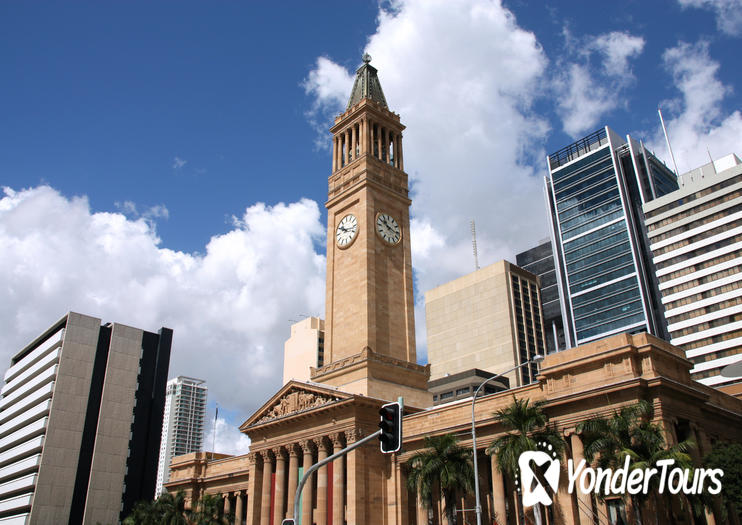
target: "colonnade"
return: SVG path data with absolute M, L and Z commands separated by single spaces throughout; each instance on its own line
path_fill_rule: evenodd
M 608 524 L 605 506 L 602 502 L 594 502 L 590 495 L 584 495 L 578 490 L 576 496 L 568 493 L 566 483 L 563 479 L 555 498 L 555 505 L 552 511 L 561 515 L 555 523 L 568 523 L 578 525 L 594 525 L 593 517 L 598 517 L 599 524 Z M 491 466 L 491 490 L 492 496 L 491 507 L 485 502 L 486 498 L 482 497 L 483 515 L 486 521 L 487 507 L 491 509 L 492 514 L 491 519 L 499 525 L 515 525 L 522 523 L 516 516 L 520 515 L 522 508 L 519 501 L 520 495 L 505 480 L 503 474 L 499 471 L 496 456 L 492 454 L 490 458 Z M 568 452 L 564 460 L 572 459 L 576 465 L 584 458 L 584 450 L 581 437 L 573 431 L 567 437 Z M 415 518 L 418 525 L 428 525 L 428 507 L 417 497 Z M 446 524 L 443 502 L 435 501 L 434 506 L 434 523 Z M 482 491 L 486 491 L 486 475 L 480 468 L 480 486 Z M 471 501 L 464 506 L 473 512 L 474 503 L 472 494 L 470 496 Z M 573 496 L 580 498 L 575 500 Z
M 333 433 L 329 435 L 300 441 L 256 452 L 254 476 L 262 482 L 254 485 L 256 489 L 252 518 L 248 516 L 248 525 L 280 525 L 283 519 L 293 516 L 296 489 L 300 480 L 300 467 L 304 473 L 313 465 L 355 441 L 358 434 L 352 431 Z M 341 457 L 317 470 L 305 484 L 301 498 L 301 523 L 309 525 L 344 525 L 347 486 L 345 468 L 345 457 Z M 328 479 L 331 470 L 333 479 Z
M 337 171 L 363 155 L 368 154 L 403 171 L 402 134 L 391 130 L 379 123 L 375 122 L 364 116 L 334 136 L 333 157 L 333 172 Z
M 227 492 L 222 495 L 224 502 L 224 513 L 227 514 L 234 513 L 235 518 L 234 525 L 245 525 L 245 512 L 248 495 L 246 490 L 240 490 L 238 491 L 233 491 Z

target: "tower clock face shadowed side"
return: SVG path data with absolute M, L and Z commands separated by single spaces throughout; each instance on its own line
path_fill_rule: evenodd
M 348 214 L 342 218 L 336 230 L 336 242 L 338 247 L 342 249 L 349 248 L 357 236 L 358 230 L 358 219 L 352 214 Z
M 401 239 L 401 229 L 397 221 L 390 215 L 384 212 L 379 212 L 376 217 L 376 231 L 380 238 L 386 243 L 393 246 L 398 244 Z

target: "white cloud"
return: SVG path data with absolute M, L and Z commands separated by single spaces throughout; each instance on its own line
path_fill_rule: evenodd
M 127 201 L 114 203 L 115 207 L 120 210 L 123 214 L 132 219 L 144 218 L 149 221 L 154 221 L 154 219 L 162 218 L 166 219 L 169 218 L 169 211 L 165 205 L 161 204 L 152 206 L 148 208 L 140 214 L 137 205 L 132 201 L 127 200 Z
M 216 423 L 216 439 L 214 439 L 214 419 L 205 422 L 207 431 L 204 434 L 204 450 L 210 452 L 214 452 L 222 454 L 243 455 L 248 453 L 251 441 L 249 437 L 239 431 L 239 425 L 228 421 L 224 418 L 218 417 Z
M 633 77 L 629 64 L 629 59 L 638 57 L 642 52 L 645 42 L 643 38 L 620 32 L 615 32 L 599 35 L 593 42 L 591 47 L 600 52 L 603 56 L 603 67 L 606 74 L 613 76 L 619 76 L 624 77 L 629 76 Z
M 155 331 L 162 325 L 175 329 L 169 377 L 185 375 L 206 379 L 210 392 L 210 399 L 246 417 L 281 385 L 283 342 L 289 336 L 290 318 L 301 312 L 323 315 L 325 260 L 313 247 L 325 234 L 317 204 L 310 200 L 272 206 L 258 204 L 248 207 L 229 233 L 213 237 L 200 255 L 163 249 L 150 223 L 143 218 L 132 220 L 120 213 L 92 212 L 85 197 L 66 198 L 47 185 L 19 191 L 5 188 L 0 203 L 0 289 L 4 290 L 0 308 L 0 362 L 8 363 L 11 355 L 70 310 Z
M 350 92 L 354 79 L 354 75 L 341 66 L 325 57 L 318 57 L 315 66 L 304 81 L 303 86 L 306 93 L 312 95 L 314 102 L 307 114 L 308 119 L 317 133 L 315 144 L 318 148 L 329 149 L 330 138 L 327 130 L 331 127 L 334 116 L 343 110 Z
M 685 8 L 691 7 L 708 9 L 714 11 L 716 15 L 716 21 L 718 29 L 724 33 L 733 36 L 739 36 L 742 32 L 742 0 L 678 0 L 681 6 Z
M 174 158 L 172 168 L 176 170 L 178 170 L 182 168 L 187 164 L 187 160 L 182 159 L 177 156 L 175 157 Z
M 561 61 L 556 70 L 562 72 L 555 76 L 555 93 L 557 101 L 557 112 L 562 119 L 564 132 L 576 138 L 602 124 L 601 120 L 606 114 L 626 103 L 625 90 L 636 81 L 628 61 L 640 56 L 645 43 L 644 38 L 621 32 L 613 32 L 576 39 L 565 29 L 568 58 Z M 596 60 L 600 67 L 593 65 Z
M 740 154 L 742 150 L 742 115 L 738 109 L 728 114 L 723 111 L 723 100 L 732 90 L 717 78 L 719 63 L 710 57 L 708 42 L 692 44 L 682 43 L 665 51 L 663 58 L 665 67 L 672 76 L 676 87 L 680 92 L 680 97 L 661 103 L 673 151 L 681 173 L 709 162 L 707 150 L 716 158 L 732 153 Z M 649 146 L 669 162 L 663 135 L 659 125 L 651 135 L 652 139 L 648 141 Z
M 418 353 L 424 355 L 424 318 L 420 304 L 422 292 L 473 270 L 470 229 L 470 219 L 476 219 L 481 266 L 510 257 L 518 250 L 528 248 L 531 242 L 546 235 L 547 226 L 541 188 L 545 154 L 542 146 L 549 124 L 533 112 L 532 103 L 541 94 L 547 60 L 534 35 L 518 26 L 513 14 L 495 0 L 399 0 L 380 8 L 377 28 L 365 49 L 372 57 L 371 64 L 379 70 L 380 81 L 391 110 L 399 113 L 407 128 L 404 135 L 405 167 L 412 183 L 413 243 L 417 296 Z M 310 89 L 315 106 L 331 107 L 336 114 L 343 111 L 350 92 L 352 70 L 343 75 L 320 63 L 309 76 L 320 89 Z

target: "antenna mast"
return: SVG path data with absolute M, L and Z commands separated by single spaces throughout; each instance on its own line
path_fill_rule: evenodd
M 474 259 L 475 271 L 481 268 L 480 267 L 478 261 L 478 252 L 477 247 L 476 234 L 475 221 L 472 219 L 470 222 L 472 238 L 472 246 Z
M 670 144 L 669 137 L 667 132 L 662 114 L 660 108 L 658 108 L 658 112 L 666 142 L 675 170 L 676 178 L 679 174 L 677 166 L 673 152 Z

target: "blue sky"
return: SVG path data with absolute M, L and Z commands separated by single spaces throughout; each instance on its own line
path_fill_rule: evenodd
M 204 377 L 231 424 L 241 422 L 279 387 L 282 343 L 289 333 L 289 319 L 324 314 L 324 204 L 330 165 L 328 123 L 343 107 L 363 51 L 370 52 L 390 106 L 405 122 L 405 164 L 413 184 L 413 262 L 415 266 L 419 354 L 425 355 L 423 291 L 472 270 L 468 220 L 477 220 L 481 264 L 488 264 L 531 246 L 547 235 L 541 188 L 546 155 L 607 123 L 620 134 L 631 133 L 667 159 L 656 111 L 661 104 L 681 172 L 708 161 L 707 147 L 715 157 L 742 150 L 742 82 L 738 58 L 742 32 L 741 0 L 628 1 L 613 3 L 464 0 L 401 0 L 390 3 L 362 2 L 5 2 L 0 5 L 0 49 L 2 117 L 0 132 L 0 286 L 0 360 L 4 360 L 69 309 L 154 330 L 163 324 L 176 330 L 171 373 Z

